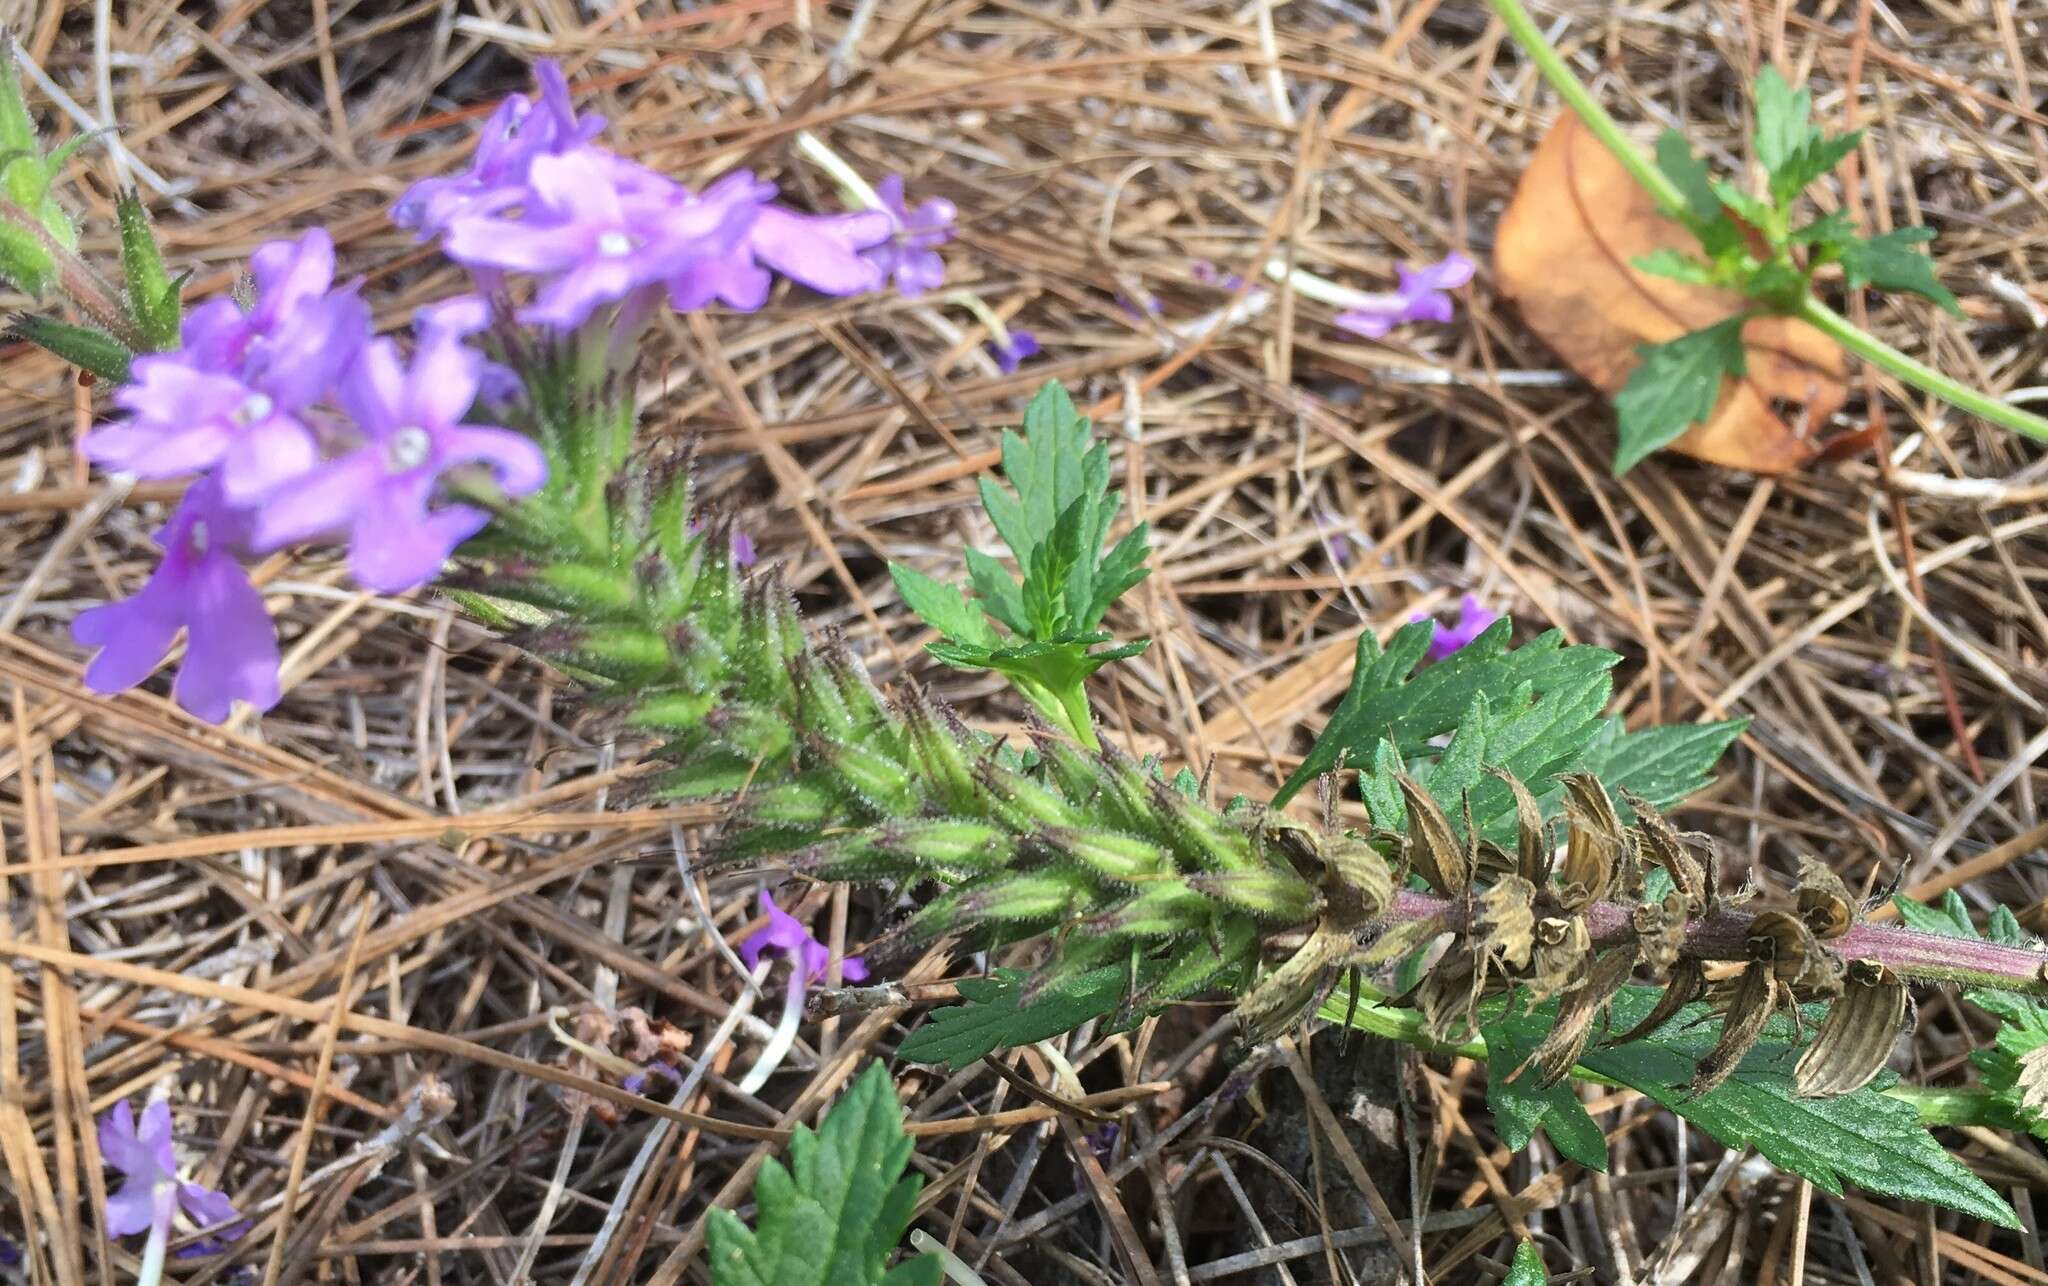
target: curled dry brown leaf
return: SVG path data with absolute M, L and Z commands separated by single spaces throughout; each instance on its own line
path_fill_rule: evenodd
M 1744 306 L 1737 294 L 1651 276 L 1633 267 L 1634 261 L 1661 247 L 1696 253 L 1696 243 L 1687 229 L 1667 217 L 1595 137 L 1568 112 L 1550 129 L 1525 170 L 1496 237 L 1495 259 L 1500 288 L 1515 300 L 1526 323 L 1580 374 L 1609 395 L 1620 390 L 1637 364 L 1637 345 L 1665 342 L 1732 316 Z M 1749 373 L 1723 396 L 1712 417 L 1675 441 L 1670 448 L 1702 460 L 1765 473 L 1785 473 L 1808 463 L 1824 446 L 1823 429 L 1846 398 L 1843 354 L 1825 335 L 1797 320 L 1775 317 L 1754 319 L 1743 328 Z

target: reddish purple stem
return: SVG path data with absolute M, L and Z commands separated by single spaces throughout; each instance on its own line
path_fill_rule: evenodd
M 2048 953 L 1964 938 L 1926 933 L 1893 925 L 1860 923 L 1827 944 L 1845 960 L 1877 963 L 1910 980 L 1984 986 L 2048 997 Z M 1753 914 L 1725 909 L 1687 923 L 1685 953 L 1699 960 L 1746 960 L 1745 940 Z M 1437 918 L 1447 930 L 1463 929 L 1471 911 L 1470 902 L 1407 890 L 1397 893 L 1393 907 L 1382 923 Z M 1586 909 L 1587 923 L 1596 944 L 1604 946 L 1624 940 L 1631 934 L 1631 905 L 1603 901 Z

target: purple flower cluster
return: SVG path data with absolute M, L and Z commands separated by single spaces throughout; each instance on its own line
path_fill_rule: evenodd
M 536 66 L 537 95 L 508 97 L 485 123 L 467 172 L 417 182 L 394 207 L 393 219 L 471 270 L 479 292 L 420 311 L 410 354 L 373 332 L 370 311 L 353 284 L 335 285 L 335 245 L 323 229 L 264 245 L 252 256 L 253 304 L 218 298 L 190 312 L 175 350 L 139 357 L 113 400 L 123 416 L 89 434 L 82 449 L 99 466 L 148 479 L 198 477 L 160 534 L 164 561 L 137 595 L 80 614 L 73 637 L 100 650 L 86 670 L 89 686 L 109 694 L 137 684 L 161 664 L 183 629 L 188 649 L 173 690 L 181 705 L 211 722 L 225 719 L 237 699 L 266 710 L 279 699 L 277 638 L 244 561 L 308 539 L 345 540 L 354 579 L 370 590 L 395 594 L 423 584 L 489 517 L 451 492 L 451 483 L 489 484 L 509 499 L 533 494 L 547 481 L 547 458 L 530 437 L 469 419 L 479 406 L 510 406 L 520 395 L 520 377 L 466 342 L 488 326 L 513 273 L 533 279 L 517 320 L 553 331 L 577 331 L 619 351 L 658 300 L 689 310 L 717 301 L 749 311 L 765 303 L 777 273 L 829 295 L 854 295 L 894 283 L 908 295 L 940 285 L 945 268 L 934 248 L 949 239 L 955 209 L 943 199 L 908 208 L 899 176 L 880 184 L 881 209 L 813 216 L 773 203 L 775 186 L 735 171 L 698 193 L 595 144 L 604 118 L 576 112 L 561 70 L 549 61 Z M 751 562 L 752 542 L 735 537 L 735 558 Z
M 575 113 L 563 75 L 552 61 L 537 64 L 538 99 L 514 94 L 484 126 L 469 173 L 419 182 L 394 207 L 394 220 L 424 239 L 439 238 L 447 256 L 471 269 L 489 290 L 511 272 L 537 278 L 537 293 L 518 315 L 521 322 L 572 331 L 614 305 L 617 319 L 636 320 L 663 294 L 678 311 L 718 302 L 749 312 L 765 304 L 775 273 L 830 295 L 857 295 L 878 289 L 892 279 L 906 296 L 935 288 L 945 272 L 934 247 L 948 239 L 955 212 L 950 202 L 934 199 L 908 210 L 900 177 L 892 176 L 879 185 L 885 208 L 819 216 L 773 203 L 777 188 L 744 170 L 726 174 L 701 194 L 595 144 L 603 118 Z
M 184 628 L 188 647 L 173 693 L 195 715 L 217 723 L 239 699 L 266 710 L 279 698 L 278 640 L 243 561 L 295 542 L 332 535 L 347 539 L 353 576 L 369 590 L 396 593 L 421 585 L 488 517 L 482 508 L 444 501 L 442 483 L 452 472 L 491 477 L 507 496 L 530 494 L 545 481 L 546 463 L 536 444 L 512 431 L 461 423 L 488 385 L 501 394 L 505 375 L 462 341 L 488 319 L 481 301 L 456 301 L 422 312 L 410 366 L 390 339 L 372 339 L 370 314 L 352 286 L 334 287 L 334 244 L 319 228 L 291 241 L 268 242 L 253 255 L 254 307 L 219 298 L 191 312 L 178 349 L 136 359 L 132 381 L 113 395 L 125 417 L 88 435 L 83 450 L 100 466 L 151 479 L 200 474 L 160 534 L 164 559 L 140 593 L 80 614 L 72 628 L 77 642 L 102 649 L 85 672 L 89 686 L 104 693 L 132 687 L 159 666 Z

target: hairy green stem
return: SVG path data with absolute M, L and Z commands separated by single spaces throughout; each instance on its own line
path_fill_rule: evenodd
M 1687 205 L 1675 184 L 1642 152 L 1575 74 L 1542 32 L 1520 0 L 1489 0 L 1489 4 L 1556 92 L 1645 191 L 1674 219 L 1682 215 Z M 1893 348 L 1853 324 L 1808 294 L 1790 313 L 1832 337 L 1841 346 L 1909 384 L 1999 426 L 2042 442 L 2048 442 L 2048 420 L 1963 384 Z

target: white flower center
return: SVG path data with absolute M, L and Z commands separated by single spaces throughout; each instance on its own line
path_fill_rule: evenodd
M 263 393 L 251 393 L 234 412 L 234 418 L 239 425 L 248 426 L 267 418 L 271 415 L 275 407 L 273 399 Z
M 601 254 L 610 257 L 621 257 L 632 253 L 635 248 L 634 240 L 624 232 L 610 231 L 601 234 L 597 239 L 596 246 Z
M 385 447 L 385 461 L 388 471 L 395 473 L 410 471 L 425 463 L 431 453 L 432 439 L 425 429 L 415 426 L 406 426 L 392 434 Z
M 210 533 L 206 522 L 201 520 L 193 522 L 188 535 L 188 546 L 193 556 L 200 557 L 207 553 L 210 541 Z

